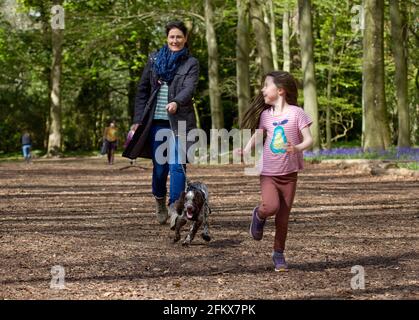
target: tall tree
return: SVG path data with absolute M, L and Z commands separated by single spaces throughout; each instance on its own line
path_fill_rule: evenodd
M 290 29 L 289 24 L 290 14 L 288 9 L 287 7 L 284 11 L 283 15 L 282 28 L 282 34 L 283 56 L 283 70 L 289 72 L 290 72 L 291 68 L 290 43 Z
M 268 13 L 268 17 L 270 34 L 270 39 L 272 56 L 273 64 L 274 69 L 277 70 L 278 68 L 278 54 L 276 37 L 275 24 L 275 20 L 274 7 L 273 0 L 267 0 L 266 4 L 267 4 Z
M 206 38 L 208 50 L 208 65 L 209 87 L 210 102 L 211 108 L 211 112 L 212 128 L 217 129 L 223 128 L 224 124 L 223 112 L 221 102 L 219 79 L 219 62 L 218 49 L 215 31 L 214 26 L 214 8 L 212 0 L 205 0 L 205 16 L 206 34 Z
M 309 0 L 298 0 L 299 22 L 299 29 L 300 35 L 303 78 L 304 94 L 304 108 L 314 122 L 310 127 L 313 138 L 313 150 L 320 150 L 320 133 L 319 129 L 317 93 L 315 75 L 314 56 L 313 52 L 314 48 L 312 32 L 311 1 Z
M 384 25 L 384 0 L 364 0 L 364 12 L 365 26 L 363 42 L 363 142 L 363 149 L 385 149 L 389 147 L 391 143 L 387 112 L 386 108 L 384 75 L 384 43 L 383 39 Z
M 331 131 L 331 115 L 332 93 L 332 83 L 334 68 L 334 60 L 335 52 L 334 45 L 335 47 L 336 29 L 336 14 L 333 14 L 333 20 L 331 33 L 331 37 L 329 45 L 329 60 L 328 67 L 329 65 L 327 84 L 327 96 L 326 119 L 326 148 L 331 149 L 332 132 Z
M 395 64 L 395 81 L 397 102 L 398 120 L 398 147 L 408 147 L 411 145 L 410 140 L 410 124 L 408 102 L 408 84 L 407 61 L 407 23 L 405 15 L 405 11 L 400 9 L 400 1 L 396 0 L 390 0 L 391 36 L 392 34 L 393 53 Z
M 53 18 L 51 25 L 52 29 L 51 33 L 52 37 L 52 55 L 51 78 L 51 92 L 50 96 L 51 100 L 50 115 L 51 122 L 50 123 L 50 127 L 47 152 L 48 156 L 57 156 L 61 151 L 61 144 L 62 140 L 61 133 L 61 100 L 60 85 L 62 69 L 61 63 L 62 57 L 63 30 L 62 25 L 63 21 L 59 19 L 64 19 L 63 12 L 59 9 L 54 9 L 58 7 L 54 7 Z M 52 4 L 62 6 L 62 0 L 54 0 Z
M 259 0 L 250 0 L 250 16 L 253 29 L 255 35 L 255 39 L 257 47 L 257 51 L 259 56 L 261 60 L 262 74 L 265 74 L 273 70 L 274 70 L 273 61 L 270 43 L 270 35 L 269 28 L 264 22 L 263 7 L 263 3 Z
M 237 26 L 236 51 L 236 66 L 237 88 L 239 125 L 241 122 L 244 114 L 247 109 L 250 99 L 250 89 L 249 66 L 249 56 L 250 50 L 249 31 L 250 27 L 249 22 L 249 4 L 248 0 L 237 0 L 238 21 Z

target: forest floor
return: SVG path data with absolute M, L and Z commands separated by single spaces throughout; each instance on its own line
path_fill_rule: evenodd
M 198 236 L 189 247 L 171 243 L 174 234 L 167 225 L 159 226 L 153 213 L 154 201 L 151 195 L 151 163 L 142 161 L 131 167 L 126 159 L 118 157 L 114 165 L 108 166 L 104 157 L 37 159 L 30 164 L 22 162 L 0 162 L 0 299 L 419 299 L 419 176 L 410 173 L 374 172 L 364 166 L 333 163 L 307 164 L 299 176 L 296 198 L 290 218 L 286 255 L 290 270 L 285 273 L 274 272 L 271 258 L 274 233 L 273 219 L 268 220 L 263 240 L 258 242 L 251 239 L 248 232 L 251 212 L 260 199 L 258 177 L 245 175 L 242 165 L 208 166 L 187 166 L 190 180 L 204 182 L 209 186 L 212 211 L 210 219 L 211 242 L 206 243 Z M 57 289 L 50 270 L 58 264 L 65 271 L 63 289 Z M 365 273 L 365 289 L 351 288 L 360 269 L 350 270 L 355 266 L 362 266 Z

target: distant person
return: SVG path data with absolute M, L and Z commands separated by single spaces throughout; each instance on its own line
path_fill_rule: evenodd
M 26 162 L 29 163 L 31 158 L 31 138 L 29 133 L 25 132 L 22 137 L 21 140 L 22 144 L 22 148 L 23 156 Z
M 267 217 L 275 216 L 275 233 L 273 251 L 273 259 L 275 271 L 287 271 L 288 269 L 284 254 L 288 225 L 289 216 L 296 191 L 298 171 L 303 170 L 303 151 L 311 147 L 313 140 L 310 131 L 311 119 L 297 103 L 298 92 L 296 82 L 292 75 L 284 71 L 274 71 L 267 74 L 264 78 L 264 85 L 258 96 L 254 99 L 244 117 L 242 127 L 253 130 L 261 128 L 266 137 L 263 147 L 262 160 L 262 166 L 260 175 L 261 201 L 260 205 L 254 208 L 250 228 L 250 234 L 256 240 L 262 240 L 264 227 Z M 244 149 L 237 149 L 242 155 L 250 154 L 256 140 L 257 135 L 262 138 L 262 131 L 257 131 Z
M 117 129 L 114 121 L 111 121 L 109 126 L 105 128 L 103 136 L 103 138 L 106 144 L 107 156 L 108 160 L 108 164 L 111 165 L 114 163 L 114 154 L 117 147 L 118 137 L 117 138 L 118 130 L 119 129 Z

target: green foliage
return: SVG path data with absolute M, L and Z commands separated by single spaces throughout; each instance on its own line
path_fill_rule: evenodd
M 194 56 L 199 60 L 201 73 L 196 95 L 196 103 L 200 117 L 202 128 L 209 131 L 211 127 L 211 116 L 208 92 L 208 74 L 203 1 L 178 0 L 164 1 L 68 0 L 64 2 L 65 18 L 61 84 L 63 151 L 98 149 L 104 128 L 110 119 L 117 119 L 122 141 L 131 122 L 137 85 L 149 54 L 162 46 L 166 42 L 164 24 L 174 18 L 191 22 L 193 28 L 190 37 L 190 48 Z M 50 0 L 20 0 L 21 5 L 19 12 L 39 27 L 18 30 L 4 15 L 0 16 L 0 152 L 20 151 L 20 136 L 24 129 L 31 131 L 35 148 L 44 149 L 48 131 L 51 55 Z M 352 1 L 313 0 L 313 32 L 315 43 L 315 60 L 321 132 L 325 138 L 325 112 L 328 104 L 332 109 L 332 138 L 342 135 L 353 120 L 353 127 L 334 143 L 347 143 L 360 140 L 362 121 L 362 34 L 351 29 L 351 10 Z M 237 126 L 236 59 L 236 33 L 237 17 L 236 0 L 215 0 L 215 26 L 219 55 L 220 86 L 226 129 Z M 419 53 L 417 49 L 418 41 L 413 2 L 409 0 L 406 4 L 411 32 L 408 45 L 409 53 L 409 103 L 412 113 L 413 136 L 419 137 L 417 121 Z M 386 95 L 394 138 L 397 128 L 394 86 L 394 64 L 390 50 L 389 23 L 386 23 Z M 282 15 L 285 9 L 290 11 L 294 22 L 296 4 L 295 0 L 284 1 L 274 0 L 274 8 L 279 67 L 282 67 Z M 295 24 L 291 20 L 291 71 L 301 84 L 302 77 L 300 51 Z M 260 90 L 261 75 L 256 58 L 255 34 L 251 33 L 250 71 L 252 96 Z M 333 45 L 335 53 L 331 64 L 329 51 L 334 20 L 336 24 L 336 38 Z M 327 99 L 328 72 L 333 71 L 331 100 Z M 38 12 L 40 16 L 28 15 L 30 10 Z M 302 89 L 298 101 L 302 102 Z
M 46 80 L 44 70 L 40 64 L 45 61 L 46 54 L 41 50 L 39 45 L 40 37 L 32 31 L 24 32 L 17 30 L 13 30 L 8 22 L 0 17 L 0 121 L 0 151 L 7 152 L 20 150 L 20 139 L 23 131 L 30 131 L 34 146 L 43 148 L 46 119 L 46 111 L 45 106 L 48 106 L 48 91 L 43 84 Z
M 313 1 L 313 32 L 315 39 L 315 62 L 318 100 L 319 106 L 319 117 L 322 142 L 325 143 L 326 131 L 326 108 L 329 104 L 331 108 L 331 123 L 332 137 L 338 137 L 346 141 L 360 138 L 362 115 L 362 72 L 361 68 L 362 62 L 362 47 L 360 33 L 354 32 L 351 28 L 351 13 L 346 2 L 324 1 Z M 329 72 L 332 72 L 331 85 L 331 102 L 327 97 L 327 89 Z M 333 44 L 334 56 L 330 56 L 330 48 Z M 335 40 L 332 41 L 333 32 L 335 32 Z M 354 129 L 349 129 L 352 122 Z M 345 128 L 350 130 L 345 132 Z
M 399 163 L 397 166 L 400 168 L 406 168 L 406 169 L 418 171 L 419 169 L 419 163 L 417 162 L 413 162 L 409 163 Z

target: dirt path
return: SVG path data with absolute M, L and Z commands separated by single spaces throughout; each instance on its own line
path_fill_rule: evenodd
M 166 226 L 159 226 L 153 214 L 154 204 L 150 195 L 151 167 L 148 162 L 141 162 L 142 167 L 119 169 L 129 164 L 125 159 L 118 158 L 114 166 L 107 166 L 103 158 L 38 160 L 31 164 L 0 162 L 0 299 L 305 299 L 332 298 L 355 299 L 419 299 L 419 178 L 386 175 L 376 176 L 349 168 L 344 169 L 332 164 L 307 164 L 304 172 L 300 174 L 297 195 L 290 221 L 286 253 L 290 267 L 289 273 L 274 273 L 270 256 L 273 242 L 273 220 L 268 221 L 264 239 L 259 242 L 252 241 L 248 233 L 251 210 L 259 200 L 258 178 L 245 176 L 241 166 L 203 167 L 188 167 L 189 178 L 207 183 L 209 187 L 212 207 L 211 226 L 212 241 L 207 245 L 198 237 L 188 249 L 171 242 L 174 233 Z M 51 268 L 57 264 L 65 268 L 65 290 L 51 289 Z M 351 289 L 351 267 L 361 265 L 365 271 L 365 290 Z

